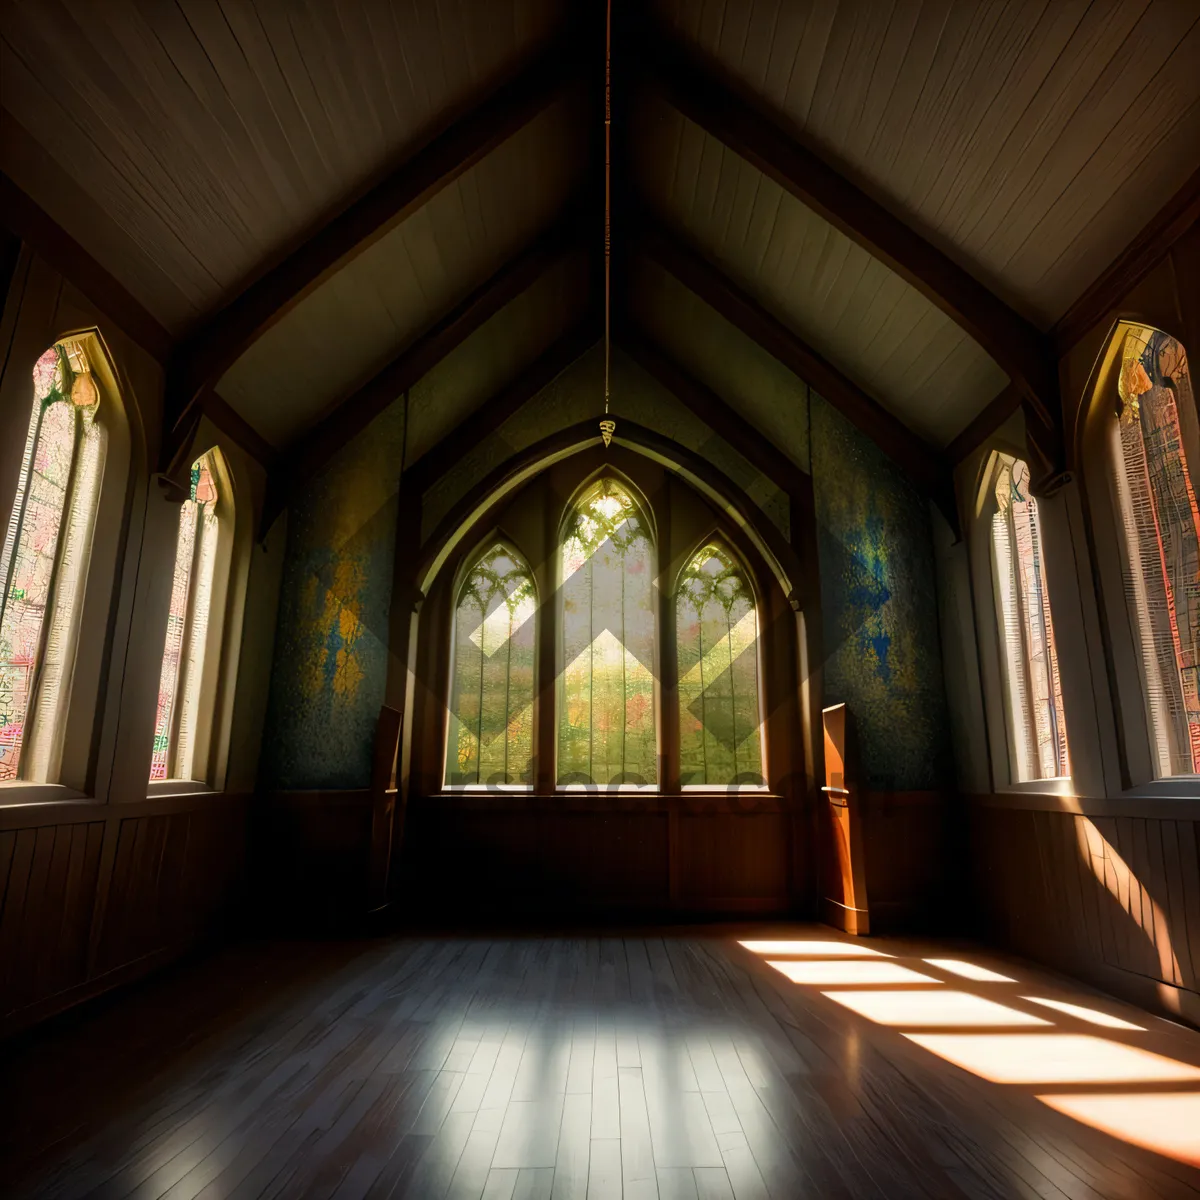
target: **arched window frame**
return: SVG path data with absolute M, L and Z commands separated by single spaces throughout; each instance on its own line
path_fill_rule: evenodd
M 181 661 L 173 686 L 165 778 L 154 778 L 152 769 L 149 792 L 177 790 L 182 783 L 207 787 L 218 785 L 223 774 L 221 701 L 227 676 L 227 633 L 232 611 L 230 586 L 235 564 L 238 513 L 235 482 L 225 452 L 215 443 L 194 458 L 192 470 L 206 462 L 217 494 L 207 513 L 199 512 L 193 518 L 197 523 L 190 564 L 186 616 L 182 633 L 181 656 L 200 631 L 196 621 L 203 619 L 203 648 L 198 676 L 191 674 L 195 666 Z M 196 613 L 196 570 L 207 570 L 207 612 Z M 189 515 L 189 501 L 183 502 L 176 523 L 173 565 L 177 570 L 183 522 Z M 200 560 L 204 549 L 202 524 L 206 519 L 213 522 L 207 567 Z M 190 703 L 183 702 L 190 691 Z M 163 682 L 160 669 L 160 694 Z
M 651 550 L 650 574 L 652 593 L 656 597 L 659 585 L 659 536 L 652 508 L 640 488 L 622 472 L 606 466 L 590 474 L 575 490 L 564 507 L 558 526 L 554 550 L 554 576 L 558 593 L 553 613 L 555 657 L 554 774 L 556 791 L 560 793 L 575 791 L 614 790 L 612 784 L 561 783 L 562 765 L 560 761 L 560 730 L 565 697 L 566 673 L 563 608 L 565 600 L 564 585 L 565 545 L 575 513 L 588 494 L 606 480 L 611 480 L 628 495 L 647 533 Z M 620 791 L 657 793 L 662 786 L 662 706 L 661 665 L 663 652 L 659 605 L 656 600 L 651 604 L 652 634 L 652 713 L 655 743 L 655 779 L 645 784 L 619 783 L 615 790 Z
M 1114 321 L 1101 347 L 1093 373 L 1084 392 L 1079 441 L 1089 539 L 1101 604 L 1103 648 L 1097 651 L 1097 669 L 1107 674 L 1114 705 L 1120 755 L 1119 791 L 1128 796 L 1200 798 L 1200 774 L 1161 774 L 1153 735 L 1149 704 L 1143 683 L 1141 641 L 1126 594 L 1125 539 L 1121 506 L 1115 493 L 1113 464 L 1114 434 L 1118 431 L 1122 404 L 1120 385 L 1126 335 L 1132 330 L 1147 329 L 1173 336 L 1187 353 L 1194 349 L 1170 320 L 1127 312 Z M 1184 449 L 1193 488 L 1200 486 L 1200 451 L 1195 434 L 1196 423 L 1190 422 L 1184 433 Z M 1193 397 L 1196 389 L 1195 372 L 1191 372 Z
M 95 787 L 94 753 L 101 731 L 103 667 L 108 645 L 105 638 L 79 637 L 80 629 L 107 628 L 112 609 L 134 445 L 131 430 L 130 398 L 101 333 L 93 326 L 61 333 L 49 346 L 77 346 L 85 355 L 98 396 L 93 427 L 102 444 L 86 563 L 78 573 L 76 594 L 72 601 L 68 647 L 62 658 L 62 680 L 52 714 L 35 714 L 31 736 L 42 745 L 36 770 L 30 771 L 23 751 L 20 778 L 0 782 L 0 805 L 87 796 Z M 21 427 L 22 460 L 31 413 L 33 363 L 47 348 L 47 343 L 30 345 L 30 336 L 22 332 L 15 344 L 9 370 L 5 373 L 0 420 L 7 427 Z M 14 476 L 15 487 L 0 498 L 0 538 L 7 534 L 15 504 L 19 501 L 20 485 Z M 51 596 L 52 605 L 62 598 Z
M 493 784 L 447 782 L 452 721 L 452 698 L 455 678 L 457 639 L 457 614 L 466 583 L 484 556 L 496 548 L 502 548 L 525 567 L 532 585 L 534 605 L 533 628 L 533 712 L 531 718 L 531 769 L 536 770 L 538 747 L 537 713 L 540 660 L 540 636 L 543 611 L 535 572 L 528 557 L 510 536 L 499 530 L 494 530 L 477 542 L 463 556 L 454 577 L 450 595 L 447 680 L 446 687 L 445 721 L 441 734 L 442 754 L 439 771 L 442 791 L 450 793 L 489 791 L 495 790 L 527 793 L 534 789 L 536 781 Z
M 756 690 L 759 746 L 762 780 L 760 784 L 738 783 L 725 785 L 705 783 L 693 784 L 681 783 L 681 789 L 686 793 L 769 792 L 768 765 L 769 761 L 768 732 L 765 715 L 767 710 L 762 645 L 762 623 L 763 605 L 759 584 L 746 561 L 722 530 L 714 526 L 707 535 L 695 541 L 676 572 L 670 594 L 672 607 L 675 613 L 674 644 L 669 650 L 675 657 L 676 689 L 682 676 L 679 660 L 679 635 L 677 623 L 678 601 L 684 578 L 697 556 L 710 545 L 715 547 L 737 566 L 748 589 L 753 603 L 756 630 L 755 638 Z M 676 750 L 680 760 L 678 767 L 682 775 L 682 737 L 680 733 Z
M 999 559 L 995 522 L 1002 508 L 996 491 L 1001 476 L 1021 462 L 1028 468 L 1026 454 L 1019 447 L 996 443 L 985 455 L 975 503 L 975 529 L 973 557 L 976 561 L 976 594 L 980 612 L 981 657 L 983 661 L 993 763 L 998 774 L 997 785 L 1006 790 L 1069 792 L 1072 784 L 1068 751 L 1067 772 L 1043 776 L 1036 748 L 1036 719 L 1026 706 L 1032 702 L 1026 696 L 1033 684 L 1024 623 L 1015 632 L 1005 625 L 1020 619 L 1031 600 L 1014 574 L 1001 575 L 1005 565 Z M 1063 723 L 1058 734 L 1067 744 L 1065 703 L 1053 613 L 1055 606 L 1047 576 L 1045 533 L 1041 508 L 1034 501 L 1042 588 L 1041 602 L 1049 608 L 1044 620 L 1053 637 L 1048 648 L 1049 687 L 1058 697 L 1050 702 L 1054 721 Z M 1021 662 L 1013 667 L 1005 648 L 1006 636 L 1021 635 Z M 1006 597 L 1013 607 L 1006 613 Z

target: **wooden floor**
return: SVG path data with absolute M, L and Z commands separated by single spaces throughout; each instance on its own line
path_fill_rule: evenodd
M 832 939 L 827 928 L 738 930 L 716 926 L 607 936 L 410 937 L 333 944 L 275 943 L 237 947 L 183 967 L 2 1048 L 0 1084 L 0 1194 L 7 1196 L 265 1196 L 559 1198 L 938 1197 L 1140 1198 L 1200 1195 L 1200 1171 L 1077 1122 L 1036 1097 L 1053 1092 L 1060 1103 L 1092 1103 L 1155 1138 L 1200 1098 L 1200 1035 L 1073 986 L 1024 963 L 967 949 L 867 940 L 894 959 L 842 959 L 833 948 L 747 949 L 737 938 Z M 1021 998 L 1029 996 L 1073 1001 L 1143 1028 L 1107 1029 Z M 921 959 L 941 955 L 993 968 L 1011 981 L 969 981 Z M 905 1035 L 970 1039 L 936 1043 L 951 1055 L 983 1053 L 985 1063 L 964 1071 Z M 872 983 L 859 977 L 864 963 L 918 971 L 924 980 Z M 997 1014 L 960 994 L 1003 1003 L 999 1032 L 987 1027 Z M 1021 1075 L 1027 1082 L 991 1082 L 980 1075 Z M 769 961 L 818 982 L 794 982 Z M 1200 1141 L 1200 1124 L 1174 1138 Z M 1051 1022 L 1014 1030 L 1010 1026 L 1039 1017 Z

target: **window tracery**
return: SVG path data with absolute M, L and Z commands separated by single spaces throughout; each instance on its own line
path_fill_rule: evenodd
M 1071 773 L 1060 675 L 1045 573 L 1044 549 L 1036 501 L 1029 491 L 1029 471 L 1026 462 L 998 453 L 993 478 L 994 511 L 991 524 L 994 585 L 1014 782 L 1026 782 L 1064 777 Z
M 90 555 L 104 456 L 104 434 L 97 419 L 100 397 L 85 347 L 75 341 L 50 346 L 37 360 L 32 371 L 33 399 L 17 493 L 0 555 L 0 781 L 21 778 L 45 782 L 51 773 L 68 697 L 80 611 Z
M 557 780 L 559 785 L 655 786 L 658 778 L 655 697 L 654 551 L 649 523 L 628 491 L 613 479 L 601 479 L 578 499 L 568 518 L 561 545 L 561 628 L 562 668 L 559 703 Z
M 219 495 L 211 452 L 202 456 L 192 464 L 189 497 L 181 506 L 167 628 L 159 685 L 150 780 L 193 779 L 199 765 L 195 760 L 197 726 L 201 714 L 206 658 L 216 630 L 211 629 L 213 586 L 220 531 Z
M 507 785 L 532 786 L 536 590 L 531 571 L 515 552 L 498 543 L 481 555 L 461 586 L 455 612 L 452 678 L 444 780 L 448 786 Z
M 1129 326 L 1124 330 L 1117 381 L 1117 409 L 1109 419 L 1109 466 L 1124 553 L 1121 557 L 1126 602 L 1137 648 L 1155 776 L 1159 777 L 1200 773 L 1200 514 L 1191 474 L 1200 448 L 1196 409 L 1186 352 L 1176 339 L 1163 331 L 1143 326 Z
M 708 543 L 694 555 L 680 576 L 676 597 L 676 628 L 680 725 L 680 778 L 683 786 L 764 786 L 759 695 L 756 604 L 748 578 L 732 556 L 716 544 Z

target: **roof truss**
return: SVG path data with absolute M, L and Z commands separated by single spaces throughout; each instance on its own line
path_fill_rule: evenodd
M 1062 469 L 1061 405 L 1056 359 L 1050 339 L 935 246 L 834 169 L 826 160 L 793 139 L 709 70 L 698 66 L 678 43 L 651 27 L 646 30 L 638 66 L 644 77 L 675 108 L 892 269 L 970 334 L 1012 379 L 1021 394 L 1031 438 L 1037 441 L 1043 486 Z
M 636 247 L 681 282 L 739 330 L 832 403 L 912 479 L 915 485 L 938 505 L 956 531 L 958 526 L 950 465 L 940 451 L 923 440 L 710 263 L 647 221 L 645 231 L 636 241 Z
M 580 43 L 572 25 L 566 32 L 514 78 L 496 90 L 485 102 L 449 127 L 252 284 L 177 347 L 168 370 L 162 460 L 169 463 L 186 433 L 187 413 L 254 341 L 317 286 L 445 188 L 557 99 L 573 81 Z

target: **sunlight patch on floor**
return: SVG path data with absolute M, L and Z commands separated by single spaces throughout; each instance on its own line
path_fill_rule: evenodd
M 893 956 L 871 948 L 851 942 L 827 940 L 767 940 L 763 941 L 740 941 L 741 946 L 757 954 L 788 955 L 829 958 L 837 957 L 858 958 L 878 957 L 887 959 Z
M 1039 1095 L 1038 1099 L 1055 1110 L 1117 1138 L 1195 1166 L 1200 1166 L 1200 1092 L 1154 1093 Z
M 936 958 L 925 958 L 923 962 L 940 969 L 974 981 L 982 982 L 1015 983 L 1013 979 L 973 963 L 961 960 Z
M 804 961 L 768 959 L 766 963 L 796 983 L 840 986 L 902 984 L 940 984 L 938 980 L 892 962 L 884 961 Z
M 1143 1032 L 1145 1028 L 1098 1010 L 1058 1000 L 1041 997 L 1030 996 L 1022 998 L 1027 1001 L 1054 1009 L 1095 1025 L 1109 1028 Z
M 1200 1080 L 1200 1068 L 1134 1047 L 1086 1034 L 1049 1033 L 1029 1034 L 912 1034 L 903 1035 L 936 1055 L 993 1082 L 1025 1084 L 1147 1082 Z
M 1045 1026 L 1051 1023 L 1044 1019 L 962 991 L 937 989 L 922 989 L 913 991 L 823 991 L 824 996 L 877 1023 L 900 1027 L 940 1027 L 959 1026 L 982 1027 Z

